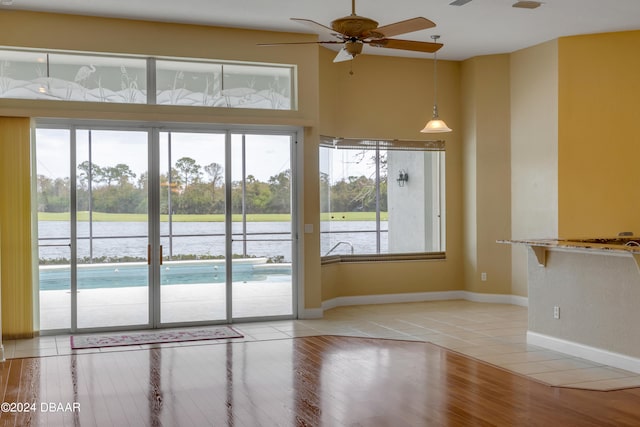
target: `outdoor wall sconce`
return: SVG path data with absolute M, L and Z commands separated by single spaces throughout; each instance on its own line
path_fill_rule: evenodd
M 399 176 L 397 179 L 398 184 L 400 187 L 404 187 L 405 183 L 408 182 L 409 176 L 408 178 L 408 173 L 403 169 L 402 168 L 399 172 Z

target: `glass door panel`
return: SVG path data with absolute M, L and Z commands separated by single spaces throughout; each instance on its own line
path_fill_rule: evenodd
M 292 220 L 291 149 L 292 139 L 290 135 L 269 135 L 233 134 L 231 139 L 232 149 L 232 257 L 232 318 L 252 318 L 293 314 L 292 258 Z
M 36 191 L 38 225 L 39 295 L 40 330 L 68 330 L 71 326 L 71 253 L 70 198 L 70 131 L 66 129 L 36 129 L 36 172 L 37 176 Z
M 199 133 L 160 132 L 160 230 L 163 260 L 160 270 L 160 303 L 161 324 L 226 320 L 225 217 L 225 186 L 224 182 L 225 148 L 225 134 Z
M 77 328 L 81 329 L 149 324 L 148 210 L 147 178 L 148 173 L 148 132 L 141 131 L 79 130 L 76 132 L 77 208 L 77 242 L 76 251 L 77 273 Z

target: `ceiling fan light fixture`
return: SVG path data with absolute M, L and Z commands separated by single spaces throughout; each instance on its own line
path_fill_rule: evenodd
M 423 133 L 443 133 L 453 131 L 446 124 L 443 120 L 439 118 L 437 102 L 437 52 L 434 52 L 434 97 L 433 114 L 432 118 L 425 126 L 420 132 Z M 431 37 L 434 41 L 435 44 L 437 41 L 440 37 L 439 35 L 432 35 Z
M 359 42 L 347 42 L 345 45 L 345 50 L 354 57 L 357 55 L 362 53 L 363 47 L 363 43 Z

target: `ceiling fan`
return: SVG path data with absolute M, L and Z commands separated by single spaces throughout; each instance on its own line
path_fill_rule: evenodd
M 333 20 L 329 27 L 308 19 L 295 18 L 291 19 L 304 25 L 319 33 L 323 37 L 331 38 L 330 40 L 314 42 L 280 43 L 260 44 L 264 46 L 295 44 L 345 44 L 333 61 L 338 62 L 351 60 L 361 53 L 365 44 L 375 47 L 396 49 L 432 53 L 440 49 L 444 45 L 437 43 L 388 38 L 398 35 L 435 27 L 435 23 L 423 17 L 417 17 L 379 27 L 377 21 L 366 17 L 358 16 L 355 11 L 355 0 L 352 0 L 352 11 L 351 15 Z

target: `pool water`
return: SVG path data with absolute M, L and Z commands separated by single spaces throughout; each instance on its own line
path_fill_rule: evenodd
M 148 286 L 149 266 L 145 263 L 129 263 L 125 264 L 84 265 L 78 266 L 78 289 L 133 287 Z M 223 262 L 192 261 L 194 262 L 168 262 L 161 266 L 161 285 L 177 285 L 225 283 L 226 279 L 226 268 Z M 267 264 L 261 261 L 234 263 L 232 282 L 281 281 L 291 274 L 291 264 Z M 40 268 L 40 290 L 70 290 L 70 266 L 45 266 Z

